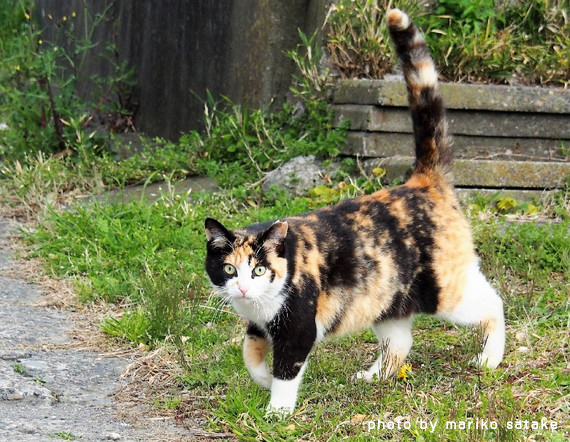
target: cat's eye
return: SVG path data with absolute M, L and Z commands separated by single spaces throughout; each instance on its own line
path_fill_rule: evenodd
M 233 265 L 227 264 L 225 265 L 224 266 L 224 272 L 229 275 L 233 275 L 236 273 L 236 269 Z
M 266 271 L 266 267 L 261 265 L 254 268 L 254 273 L 256 276 L 260 276 L 264 275 Z

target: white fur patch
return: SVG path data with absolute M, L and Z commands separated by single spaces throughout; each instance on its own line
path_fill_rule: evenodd
M 388 11 L 387 16 L 388 14 L 388 21 L 390 26 L 398 30 L 404 30 L 408 28 L 410 24 L 410 20 L 408 16 L 402 10 L 395 8 Z
M 271 387 L 271 398 L 268 410 L 268 414 L 291 414 L 294 412 L 298 391 L 308 362 L 303 363 L 297 376 L 291 380 L 283 380 L 274 378 Z
M 405 360 L 412 346 L 413 340 L 411 331 L 413 320 L 413 316 L 400 319 L 387 319 L 371 327 L 385 348 L 381 349 L 386 352 L 381 354 L 378 358 L 367 371 L 361 371 L 357 373 L 357 378 L 371 382 L 375 376 L 381 379 L 385 379 L 392 375 L 394 371 L 398 369 L 400 364 Z
M 427 63 L 411 75 L 410 82 L 415 85 L 419 87 L 423 87 L 436 86 L 438 82 L 438 76 L 437 72 L 434 67 L 431 61 Z
M 316 342 L 319 342 L 323 340 L 325 336 L 325 329 L 321 322 L 317 319 L 315 320 L 316 328 L 316 332 L 317 330 L 316 337 Z
M 235 310 L 245 319 L 253 322 L 262 328 L 265 329 L 267 323 L 271 321 L 280 311 L 284 304 L 285 298 L 282 292 L 287 278 L 286 274 L 281 278 L 275 278 L 273 282 L 270 281 L 270 274 L 269 269 L 264 275 L 252 278 L 253 267 L 245 259 L 237 269 L 237 277 L 231 279 L 226 283 L 225 290 L 228 295 Z
M 452 312 L 442 312 L 437 315 L 458 324 L 471 325 L 477 325 L 483 323 L 488 323 L 489 331 L 482 353 L 476 357 L 476 362 L 480 365 L 485 365 L 491 368 L 497 367 L 502 360 L 505 346 L 505 329 L 503 309 L 503 304 L 501 299 L 482 273 L 479 268 L 478 262 L 474 261 L 469 267 L 462 299 Z
M 271 389 L 273 376 L 272 376 L 268 367 L 265 361 L 258 365 L 259 366 L 253 367 L 247 366 L 249 372 L 253 380 L 260 386 L 267 389 Z

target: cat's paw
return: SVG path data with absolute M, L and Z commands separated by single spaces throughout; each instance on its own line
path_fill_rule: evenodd
M 471 360 L 471 364 L 481 368 L 485 368 L 494 369 L 501 363 L 503 357 L 497 357 L 483 353 L 480 353 Z
M 265 414 L 265 418 L 275 418 L 279 419 L 284 418 L 293 414 L 294 410 L 294 405 L 293 407 L 289 406 L 276 406 L 269 404 Z
M 362 370 L 358 372 L 357 372 L 355 376 L 356 380 L 363 380 L 366 382 L 370 383 L 378 380 L 379 378 L 379 373 L 378 371 L 370 370 Z

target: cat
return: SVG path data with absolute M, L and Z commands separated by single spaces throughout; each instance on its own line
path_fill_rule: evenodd
M 401 62 L 408 91 L 415 138 L 416 166 L 410 178 L 402 185 L 357 198 L 342 201 L 333 206 L 277 221 L 253 225 L 232 232 L 211 217 L 204 221 L 207 244 L 206 269 L 214 288 L 249 322 L 243 347 L 245 365 L 256 383 L 271 390 L 268 412 L 290 414 L 294 411 L 298 392 L 309 354 L 316 343 L 329 336 L 337 336 L 370 327 L 382 343 L 381 354 L 369 369 L 358 373 L 357 377 L 369 381 L 388 378 L 402 365 L 412 346 L 412 324 L 415 313 L 428 313 L 463 325 L 482 326 L 485 343 L 475 362 L 482 366 L 497 367 L 504 357 L 505 331 L 502 300 L 481 272 L 473 244 L 470 228 L 460 208 L 453 189 L 451 170 L 452 157 L 450 139 L 447 134 L 444 105 L 438 90 L 438 76 L 423 35 L 404 12 L 393 8 L 387 13 L 388 27 Z M 273 352 L 272 373 L 264 359 L 271 348 Z

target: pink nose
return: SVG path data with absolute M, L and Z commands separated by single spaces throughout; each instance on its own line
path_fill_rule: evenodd
M 240 284 L 238 287 L 238 289 L 239 289 L 243 296 L 244 297 L 245 297 L 248 291 L 248 289 L 247 288 L 243 288 Z

